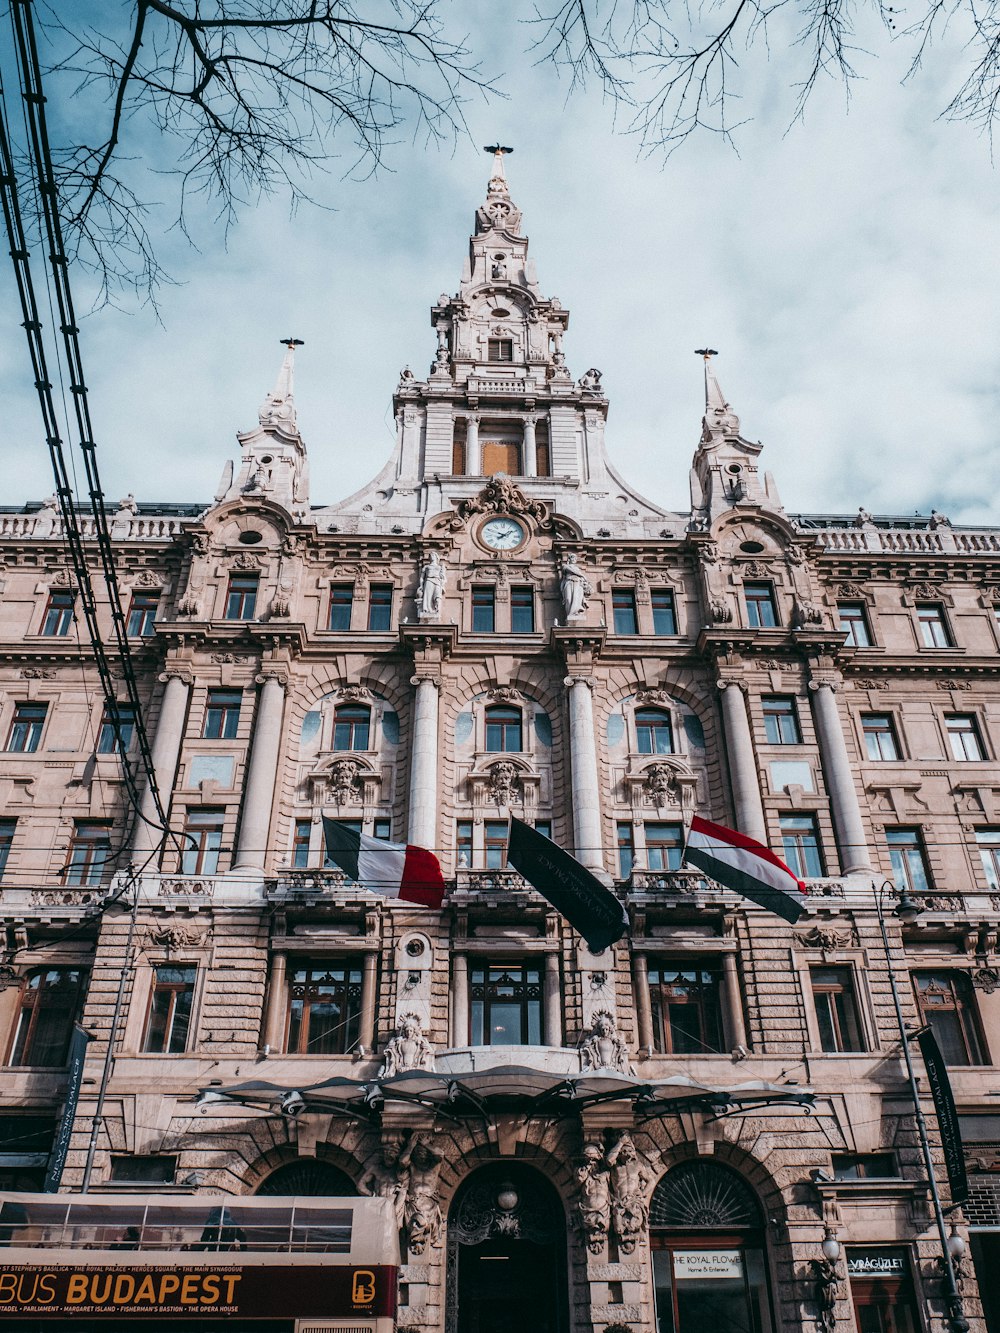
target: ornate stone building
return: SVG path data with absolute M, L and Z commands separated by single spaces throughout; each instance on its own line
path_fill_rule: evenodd
M 709 1323 L 755 1333 L 914 1333 L 945 1328 L 940 1259 L 890 988 L 895 979 L 909 1028 L 930 1024 L 946 1052 L 973 1184 L 955 1232 L 973 1244 L 957 1266 L 972 1327 L 1000 1330 L 1000 1111 L 993 1067 L 1000 1058 L 1000 674 L 1000 531 L 959 528 L 944 519 L 788 514 L 706 360 L 706 408 L 683 513 L 636 494 L 605 452 L 608 404 L 599 370 L 569 371 L 566 308 L 543 294 L 498 154 L 457 290 L 431 307 L 437 349 L 426 379 L 404 370 L 395 391 L 396 447 L 377 478 L 352 497 L 314 504 L 293 392 L 293 350 L 210 505 L 122 501 L 113 532 L 160 790 L 170 799 L 170 835 L 162 839 L 149 797 L 138 820 L 126 802 L 115 739 L 77 622 L 54 501 L 0 510 L 0 904 L 7 938 L 0 999 L 0 1180 L 9 1191 L 40 1190 L 66 1094 L 74 1017 L 91 1036 L 60 1189 L 119 1197 L 376 1194 L 392 1202 L 404 1241 L 397 1324 L 410 1330 L 700 1333 Z M 504 862 L 509 814 L 532 822 L 613 885 L 629 909 L 630 934 L 599 957 Z M 681 866 L 684 818 L 694 810 L 771 845 L 810 883 L 807 914 L 794 928 Z M 323 863 L 323 815 L 377 837 L 437 849 L 449 884 L 442 912 L 390 904 Z M 904 889 L 924 911 L 907 925 L 891 914 Z

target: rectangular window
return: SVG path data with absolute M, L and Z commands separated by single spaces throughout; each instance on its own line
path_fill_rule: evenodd
M 871 638 L 865 605 L 860 602 L 839 602 L 837 606 L 840 630 L 846 635 L 845 646 L 862 648 L 871 646 Z
M 612 594 L 613 622 L 615 633 L 625 635 L 637 635 L 638 629 L 635 596 L 634 592 L 628 589 L 615 589 Z
M 154 592 L 135 592 L 132 596 L 127 619 L 127 636 L 132 637 L 147 637 L 153 634 L 160 593 Z
M 766 739 L 769 743 L 777 745 L 794 745 L 801 744 L 802 739 L 797 715 L 795 699 L 790 697 L 766 696 L 762 700 Z
M 331 591 L 328 622 L 328 630 L 335 632 L 349 632 L 351 627 L 351 621 L 354 593 L 354 584 L 337 584 L 331 586 Z
M 160 1155 L 152 1156 L 131 1155 L 127 1156 L 112 1156 L 111 1161 L 111 1181 L 117 1183 L 144 1184 L 173 1183 L 176 1173 L 177 1157 L 172 1155 Z
M 308 867 L 309 861 L 312 823 L 311 819 L 300 819 L 295 821 L 293 833 L 292 852 L 292 868 L 302 869 Z
M 512 962 L 498 963 L 471 963 L 469 970 L 470 1002 L 470 1044 L 474 1046 L 491 1045 L 540 1045 L 542 1041 L 541 1011 L 542 1007 L 541 968 L 536 964 Z
M 915 828 L 887 828 L 885 833 L 895 887 L 900 892 L 926 892 L 929 888 L 929 877 L 925 851 L 920 830 Z
M 552 836 L 552 825 L 550 820 L 536 820 L 534 824 L 535 830 L 547 838 L 551 840 Z
M 1000 890 L 1000 828 L 977 829 L 976 838 L 979 849 L 986 881 L 990 889 L 996 891 Z
M 16 1027 L 9 1060 L 9 1065 L 54 1068 L 65 1065 L 75 1020 L 79 1015 L 87 974 L 83 969 L 67 967 L 40 968 L 29 974 L 22 984 Z
M 98 739 L 97 754 L 113 754 L 119 752 L 118 737 L 115 726 L 116 719 L 125 751 L 131 748 L 134 739 L 135 721 L 135 711 L 130 705 L 120 704 L 115 709 L 114 715 L 107 706 L 103 714 Z
M 920 603 L 915 606 L 922 645 L 929 648 L 950 648 L 952 644 L 942 604 Z
M 683 844 L 683 826 L 679 824 L 659 823 L 645 823 L 646 863 L 649 870 L 668 871 L 680 869 Z
M 206 708 L 202 735 L 202 739 L 234 739 L 237 735 L 242 698 L 242 691 L 238 689 L 208 689 Z
M 472 633 L 493 633 L 495 629 L 495 588 L 491 585 L 475 585 L 472 590 Z
M 888 715 L 861 715 L 862 727 L 868 759 L 875 761 L 894 761 L 899 759 L 899 751 L 892 718 Z
M 747 623 L 750 628 L 767 628 L 776 627 L 778 623 L 773 586 L 769 583 L 744 583 L 744 590 L 747 612 Z
M 913 973 L 913 982 L 921 1021 L 933 1030 L 946 1063 L 955 1066 L 985 1064 L 984 1051 L 975 1006 L 973 990 L 969 976 L 961 971 L 948 969 L 939 971 Z
M 228 586 L 225 613 L 225 619 L 232 621 L 245 621 L 254 620 L 259 582 L 259 574 L 247 574 L 245 575 L 231 575 Z
M 953 758 L 959 761 L 982 761 L 985 756 L 982 742 L 975 716 L 968 714 L 946 715 L 945 722 Z
M 470 868 L 473 863 L 473 821 L 461 820 L 456 822 L 456 861 L 459 868 Z
M 535 632 L 534 601 L 534 588 L 530 587 L 512 587 L 511 592 L 511 628 L 513 634 L 530 634 Z
M 59 637 L 68 635 L 74 617 L 75 591 L 55 591 L 50 593 L 46 606 L 41 629 L 41 635 Z
M 286 1049 L 290 1053 L 326 1055 L 346 1054 L 357 1044 L 360 1032 L 362 973 L 360 961 L 315 960 L 294 965 L 290 970 L 288 983 L 289 989 L 288 1023 Z
M 622 880 L 628 879 L 632 872 L 635 859 L 634 830 L 631 822 L 618 822 L 617 827 L 617 845 L 619 876 Z
M 71 838 L 62 881 L 68 885 L 91 885 L 100 883 L 105 865 L 111 849 L 111 824 L 107 822 L 76 821 Z
M 368 630 L 372 632 L 388 632 L 391 628 L 392 600 L 392 585 L 372 584 L 369 590 L 368 621 Z
M 0 879 L 2 879 L 8 860 L 16 829 L 16 820 L 10 819 L 0 820 Z
M 142 1050 L 147 1053 L 182 1053 L 187 1049 L 189 1028 L 196 980 L 197 967 L 160 964 L 155 967 Z
M 650 959 L 648 967 L 648 979 L 653 1025 L 653 1042 L 656 1053 L 679 1055 L 696 1055 L 706 1053 L 721 1053 L 723 1049 L 723 1032 L 721 1003 L 722 971 L 714 964 L 703 965 L 694 961 L 662 962 Z
M 652 589 L 651 597 L 654 635 L 660 636 L 675 636 L 677 632 L 677 623 L 675 602 L 673 590 L 667 589 Z
M 188 809 L 182 840 L 181 873 L 185 875 L 213 875 L 217 873 L 223 833 L 225 812 L 221 809 Z
M 897 1178 L 899 1174 L 894 1154 L 890 1152 L 883 1153 L 853 1154 L 831 1154 L 833 1174 L 836 1180 L 887 1179 Z
M 851 967 L 823 967 L 811 969 L 811 982 L 814 1006 L 819 1029 L 821 1049 L 826 1052 L 834 1053 L 863 1051 L 864 1046 Z
M 509 825 L 507 821 L 494 821 L 486 820 L 485 825 L 485 864 L 487 869 L 502 869 L 506 867 L 507 848 Z
M 490 338 L 488 342 L 488 360 L 492 362 L 513 362 L 513 339 L 504 339 Z
M 17 703 L 15 708 L 7 740 L 6 751 L 10 753 L 34 753 L 38 749 L 47 712 L 47 703 Z
M 669 714 L 659 708 L 643 708 L 636 710 L 634 715 L 638 750 L 639 754 L 670 754 L 674 752 L 672 723 Z
M 391 820 L 388 818 L 376 818 L 373 822 L 373 827 L 372 836 L 378 840 L 391 841 Z
M 522 717 L 520 709 L 512 707 L 495 706 L 486 709 L 485 730 L 485 747 L 487 752 L 520 752 L 522 748 Z
M 815 815 L 792 814 L 780 816 L 780 828 L 785 862 L 799 879 L 820 877 L 824 874 Z

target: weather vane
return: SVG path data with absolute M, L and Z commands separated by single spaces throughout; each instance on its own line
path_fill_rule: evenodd
M 695 354 L 703 357 L 706 362 L 707 363 L 713 356 L 718 354 L 716 349 L 706 348 L 695 349 Z
M 291 349 L 298 346 L 304 345 L 304 341 L 296 338 L 289 337 L 284 339 L 279 340 L 281 344 Z
M 502 157 L 502 156 L 510 154 L 514 151 L 512 147 L 503 146 L 498 143 L 490 146 L 484 146 L 484 151 L 493 155 Z

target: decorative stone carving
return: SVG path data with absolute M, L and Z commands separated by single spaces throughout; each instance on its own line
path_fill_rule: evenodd
M 680 804 L 682 795 L 677 773 L 670 765 L 663 763 L 653 763 L 645 769 L 644 793 L 647 801 L 658 808 L 671 804 Z
M 150 926 L 146 932 L 146 939 L 148 943 L 168 951 L 203 946 L 211 932 L 211 926 L 199 928 L 178 924 L 169 924 L 161 926 Z
M 499 806 L 509 806 L 517 800 L 520 787 L 518 770 L 514 764 L 509 761 L 501 761 L 492 765 L 489 770 L 488 787 L 491 799 Z
M 806 598 L 797 598 L 794 605 L 793 628 L 804 628 L 810 625 L 822 624 L 823 618 L 822 608 L 816 603 Z
M 378 1078 L 389 1078 L 401 1072 L 415 1069 L 434 1070 L 434 1057 L 432 1045 L 424 1035 L 419 1017 L 413 1013 L 406 1013 L 401 1019 L 396 1034 L 388 1043 L 383 1054 L 383 1061 L 378 1073 Z
M 260 560 L 254 555 L 247 550 L 236 555 L 232 562 L 232 568 L 240 570 L 248 570 L 255 571 L 261 569 Z
M 389 1132 L 384 1135 L 381 1146 L 380 1160 L 361 1183 L 361 1190 L 371 1196 L 389 1200 L 393 1206 L 398 1228 L 403 1227 L 407 1189 L 406 1170 L 399 1166 L 403 1140 L 401 1134 Z
M 865 600 L 865 591 L 858 583 L 852 582 L 842 582 L 834 586 L 833 592 L 836 597 L 845 598 L 851 598 L 859 600 Z
M 438 552 L 432 550 L 421 569 L 417 603 L 418 616 L 421 621 L 437 621 L 440 617 L 443 596 L 447 582 L 447 570 Z
M 181 616 L 200 617 L 202 609 L 202 600 L 204 593 L 207 575 L 207 568 L 205 558 L 196 556 L 191 561 L 186 588 L 177 605 L 177 614 Z
M 51 679 L 55 677 L 55 669 L 49 668 L 27 666 L 21 668 L 19 674 L 22 679 Z
M 463 501 L 459 506 L 457 515 L 450 525 L 453 530 L 460 529 L 472 515 L 483 513 L 510 513 L 528 515 L 544 526 L 547 515 L 546 506 L 542 502 L 528 499 L 520 488 L 504 473 L 492 475 L 479 495 Z
M 824 1333 L 834 1333 L 836 1326 L 836 1305 L 838 1293 L 839 1276 L 836 1263 L 824 1257 L 810 1260 L 816 1282 L 817 1326 Z
M 577 1168 L 577 1178 L 579 1189 L 577 1208 L 579 1223 L 588 1251 L 597 1256 L 603 1253 L 610 1227 L 611 1207 L 609 1169 L 604 1157 L 603 1148 L 597 1143 L 589 1143 L 584 1146 L 582 1157 Z
M 651 1180 L 628 1132 L 623 1132 L 605 1158 L 610 1174 L 612 1229 L 622 1253 L 631 1254 L 648 1227 L 648 1209 L 646 1194 Z
M 987 994 L 993 994 L 1000 986 L 1000 971 L 994 968 L 984 966 L 972 972 L 972 980 L 974 987 L 981 990 Z
M 826 949 L 849 948 L 857 941 L 853 928 L 838 930 L 830 926 L 823 926 L 817 925 L 808 931 L 797 934 L 798 941 L 808 947 Z
M 582 1038 L 579 1044 L 585 1069 L 609 1069 L 628 1074 L 630 1069 L 627 1046 L 617 1029 L 614 1017 L 608 1010 L 600 1010 L 594 1015 L 591 1031 Z
M 582 391 L 597 394 L 602 393 L 601 384 L 602 372 L 595 368 L 589 368 L 578 382 L 578 388 Z
M 333 761 L 328 771 L 329 790 L 333 801 L 336 805 L 358 804 L 362 798 L 362 786 L 358 776 L 361 766 L 357 760 L 349 759 Z
M 214 882 L 209 879 L 164 878 L 160 882 L 158 896 L 167 897 L 178 895 L 188 896 L 211 897 L 214 891 Z
M 522 696 L 516 688 L 507 686 L 501 686 L 490 689 L 487 693 L 489 698 L 492 702 L 507 703 L 518 703 L 522 702 Z
M 214 663 L 221 664 L 246 664 L 253 660 L 250 656 L 237 654 L 230 652 L 224 652 L 220 653 L 213 653 L 210 658 Z
M 559 564 L 560 588 L 564 621 L 568 623 L 579 618 L 588 607 L 587 599 L 593 591 L 592 586 L 580 568 L 576 554 L 572 551 L 565 554 Z
M 856 687 L 872 690 L 881 691 L 886 691 L 889 687 L 888 680 L 872 678 L 868 678 L 858 678 L 854 683 Z
M 408 1239 L 410 1253 L 420 1255 L 428 1247 L 441 1248 L 443 1219 L 439 1200 L 438 1187 L 442 1157 L 432 1149 L 426 1135 L 417 1133 L 399 1159 L 400 1170 L 406 1172 L 403 1216 Z
M 909 590 L 913 599 L 920 601 L 924 600 L 933 601 L 942 599 L 942 591 L 940 585 L 925 581 L 912 584 Z
M 357 702 L 362 701 L 366 702 L 371 700 L 372 696 L 371 691 L 365 687 L 361 686 L 350 685 L 343 688 L 340 692 L 340 698 L 344 701 Z
M 152 589 L 160 589 L 162 586 L 162 580 L 150 569 L 143 569 L 138 572 L 133 581 L 132 587 Z
M 771 572 L 769 564 L 756 560 L 750 560 L 742 564 L 741 571 L 743 578 L 755 579 L 767 577 Z
M 275 592 L 270 605 L 270 615 L 274 618 L 288 618 L 291 614 L 292 600 L 297 579 L 297 564 L 293 558 L 283 558 L 280 563 Z

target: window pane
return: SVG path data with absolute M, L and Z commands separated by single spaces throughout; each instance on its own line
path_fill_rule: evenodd
M 937 604 L 917 604 L 916 609 L 922 646 L 933 648 L 950 647 L 951 643 L 942 605 Z
M 518 752 L 522 750 L 522 722 L 520 710 L 514 708 L 495 707 L 486 709 L 486 724 L 485 729 L 486 751 L 491 752 Z
M 332 960 L 321 962 L 304 963 L 290 969 L 289 986 L 288 1051 L 306 1054 L 345 1054 L 357 1044 L 359 1034 L 362 974 L 360 965 Z
M 495 629 L 495 595 L 493 587 L 485 586 L 475 586 L 472 591 L 472 631 L 478 633 L 493 633 Z
M 674 752 L 671 718 L 667 713 L 657 709 L 638 709 L 635 716 L 638 750 L 639 754 L 670 754 Z
M 973 715 L 948 715 L 945 720 L 953 758 L 960 761 L 979 761 L 985 758 L 976 720 Z
M 795 702 L 792 698 L 768 696 L 762 699 L 766 738 L 770 744 L 801 744 L 801 736 L 798 721 Z
M 634 863 L 634 838 L 632 823 L 620 822 L 617 825 L 617 839 L 619 874 L 620 879 L 627 879 L 631 874 Z
M 229 582 L 225 614 L 226 620 L 250 620 L 254 618 L 256 605 L 259 575 L 231 575 Z
M 651 594 L 654 634 L 661 636 L 673 636 L 677 634 L 677 628 L 674 595 L 671 590 L 653 589 Z
M 748 621 L 748 626 L 752 628 L 758 627 L 762 628 L 777 627 L 777 618 L 773 590 L 770 584 L 758 583 L 746 583 L 744 587 Z
M 74 1021 L 78 1017 L 87 972 L 76 968 L 46 968 L 30 974 L 23 984 L 10 1062 L 14 1066 L 60 1067 L 65 1064 Z
M 84 885 L 100 883 L 106 861 L 111 849 L 110 836 L 110 824 L 77 822 L 71 837 L 64 873 L 64 882 L 68 885 Z
M 179 967 L 165 964 L 155 967 L 143 1051 L 150 1053 L 180 1053 L 186 1050 L 196 975 L 196 967 Z
M 896 761 L 899 756 L 892 719 L 887 715 L 866 715 L 861 718 L 867 757 L 874 761 Z
M 822 1050 L 826 1052 L 851 1052 L 864 1050 L 852 972 L 850 967 L 812 968 L 811 979 L 815 1010 L 819 1028 Z
M 976 836 L 985 876 L 989 887 L 993 890 L 1000 890 L 1000 829 L 983 829 L 976 832 Z
M 811 815 L 790 815 L 780 817 L 780 826 L 785 862 L 799 879 L 821 877 L 824 873 L 821 859 L 815 818 Z
M 333 746 L 334 750 L 365 750 L 369 749 L 371 711 L 368 707 L 351 704 L 340 704 L 335 710 L 334 717 Z
M 535 631 L 534 617 L 534 590 L 529 587 L 516 587 L 511 589 L 511 624 L 512 632 L 518 634 L 529 634 Z
M 646 862 L 649 869 L 661 871 L 680 869 L 683 844 L 683 828 L 681 824 L 647 823 L 645 827 L 646 855 Z
M 533 965 L 512 962 L 500 964 L 476 964 L 470 968 L 470 1040 L 473 1045 L 538 1045 L 542 1039 L 541 1014 L 541 970 Z
M 212 689 L 208 691 L 205 721 L 202 736 L 206 739 L 232 739 L 237 736 L 242 696 L 242 690 Z
M 371 585 L 369 592 L 368 630 L 372 632 L 388 632 L 391 627 L 392 589 L 391 585 Z
M 16 820 L 0 820 L 0 876 L 1 878 L 6 867 L 16 828 Z
M 106 707 L 102 720 L 98 738 L 97 754 L 110 754 L 119 752 L 118 739 L 115 727 L 115 719 Z M 131 747 L 134 735 L 135 721 L 135 713 L 133 708 L 127 705 L 119 705 L 116 710 L 118 726 L 126 751 Z
M 635 597 L 633 591 L 620 589 L 613 592 L 612 597 L 614 631 L 619 634 L 635 635 L 638 631 Z
M 329 631 L 348 632 L 351 627 L 351 615 L 354 590 L 353 585 L 333 585 L 331 589 L 331 596 L 328 626 Z
M 894 883 L 898 891 L 923 892 L 929 890 L 929 877 L 921 835 L 918 829 L 895 828 L 886 830 L 886 841 L 889 851 Z
M 720 1004 L 722 972 L 713 965 L 703 965 L 688 961 L 673 963 L 650 960 L 648 967 L 648 978 L 653 1026 L 655 1050 L 661 1053 L 682 1055 L 721 1051 L 724 1047 Z
M 153 634 L 159 599 L 159 593 L 134 593 L 131 601 L 127 623 L 127 633 L 129 637 L 145 637 Z
M 47 710 L 47 704 L 38 704 L 16 703 L 6 748 L 8 752 L 33 753 L 37 751 L 41 737 Z
M 923 1022 L 932 1028 L 936 1036 L 946 1063 L 952 1065 L 976 1065 L 984 1063 L 984 1059 L 971 981 L 966 973 L 950 969 L 937 972 L 915 972 L 913 979 L 919 1011 Z
M 213 875 L 217 873 L 223 833 L 225 811 L 217 809 L 188 810 L 183 839 L 184 848 L 181 858 L 181 873 L 187 875 Z
M 861 647 L 871 646 L 871 640 L 865 608 L 862 603 L 838 603 L 839 627 L 846 636 L 846 646 Z
M 312 825 L 310 819 L 295 820 L 293 837 L 292 854 L 292 867 L 297 868 L 308 868 Z
M 41 629 L 42 636 L 64 636 L 68 634 L 72 625 L 75 600 L 75 593 L 71 591 L 51 593 L 48 599 Z

